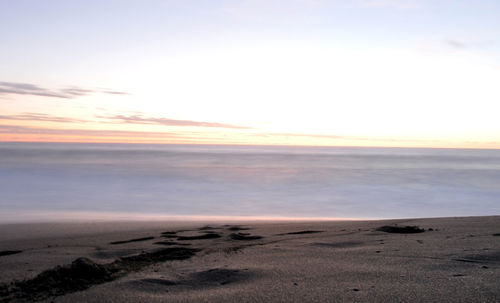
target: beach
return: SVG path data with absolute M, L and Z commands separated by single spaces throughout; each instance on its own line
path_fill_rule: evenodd
M 500 302 L 500 88 L 500 1 L 365 0 L 347 1 L 268 1 L 246 0 L 220 1 L 0 1 L 0 179 L 0 303 L 30 302 L 63 303 L 258 302 L 285 303 L 336 302 L 424 303 L 431 302 Z
M 462 217 L 360 221 L 311 221 L 169 222 L 100 222 L 3 224 L 0 229 L 0 302 L 44 301 L 51 302 L 362 302 L 500 302 L 500 216 L 484 216 L 480 217 Z

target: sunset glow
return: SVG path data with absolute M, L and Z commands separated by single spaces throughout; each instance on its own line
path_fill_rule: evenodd
M 151 1 L 147 3 L 88 2 L 84 5 L 54 1 L 20 1 L 0 3 L 0 32 L 2 37 L 0 83 L 0 141 L 219 144 L 431 147 L 500 148 L 500 124 L 497 116 L 500 111 L 500 23 L 498 16 L 500 5 L 496 0 L 475 2 L 394 0 L 388 1 L 255 1 Z

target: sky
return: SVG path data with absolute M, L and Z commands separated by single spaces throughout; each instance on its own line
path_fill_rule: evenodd
M 233 0 L 60 1 L 0 0 L 0 141 L 220 144 L 258 144 L 289 145 L 439 147 L 462 148 L 500 148 L 500 17 L 500 0 L 334 0 L 330 1 L 314 0 Z

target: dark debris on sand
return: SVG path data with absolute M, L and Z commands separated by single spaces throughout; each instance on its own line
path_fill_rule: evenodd
M 249 230 L 250 228 L 243 227 L 239 226 L 232 226 L 228 228 L 227 229 L 227 230 L 232 231 L 238 231 L 245 230 Z
M 320 233 L 324 231 L 310 230 L 305 230 L 303 231 L 291 232 L 280 234 L 278 235 L 294 235 L 307 234 Z
M 183 241 L 186 240 L 199 240 L 212 239 L 219 238 L 222 236 L 216 233 L 206 233 L 206 234 L 194 236 L 181 236 L 177 237 L 177 240 Z
M 118 241 L 110 242 L 111 245 L 122 244 L 134 242 L 137 242 L 150 240 L 156 238 L 154 237 L 144 237 L 142 238 L 138 238 L 127 240 L 122 241 Z
M 22 252 L 22 250 L 7 250 L 3 251 L 0 251 L 0 256 L 5 256 L 10 255 L 17 254 Z
M 425 229 L 421 228 L 417 226 L 383 226 L 378 228 L 375 230 L 390 233 L 400 233 L 404 234 L 419 233 L 425 232 Z
M 158 245 L 173 246 L 173 245 L 188 246 L 192 244 L 188 243 L 180 243 L 173 241 L 158 241 L 160 242 L 155 242 L 154 244 Z
M 0 285 L 0 302 L 19 301 L 34 301 L 45 300 L 52 297 L 59 296 L 69 293 L 84 290 L 94 285 L 100 284 L 114 280 L 125 275 L 130 272 L 139 270 L 145 267 L 153 264 L 170 260 L 181 260 L 190 258 L 199 250 L 190 248 L 178 247 L 173 247 L 128 257 L 124 257 L 108 264 L 98 264 L 86 258 L 78 258 L 69 265 L 59 266 L 41 273 L 32 279 L 21 281 L 16 281 L 7 285 Z
M 175 235 L 178 233 L 175 231 L 165 231 L 161 233 L 163 236 L 168 235 Z

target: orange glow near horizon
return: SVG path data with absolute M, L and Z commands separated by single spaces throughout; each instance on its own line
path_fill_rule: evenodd
M 190 1 L 125 1 L 116 9 L 109 3 L 96 1 L 84 6 L 74 1 L 49 1 L 43 5 L 26 5 L 18 1 L 0 1 L 0 15 L 2 35 L 0 93 L 0 141 L 190 144 L 290 145 L 307 146 L 365 146 L 500 149 L 500 88 L 500 51 L 498 37 L 500 2 L 404 0 L 312 1 L 210 1 Z
M 267 145 L 290 146 L 347 146 L 370 147 L 411 147 L 434 148 L 463 148 L 500 149 L 500 143 L 488 143 L 432 140 L 434 141 L 400 139 L 341 137 L 322 135 L 266 133 L 257 131 L 231 132 L 203 130 L 194 133 L 185 131 L 169 132 L 163 132 L 105 130 L 50 128 L 33 128 L 25 126 L 14 133 L 2 132 L 2 129 L 13 125 L 0 125 L 0 142 L 30 142 L 71 143 L 122 143 L 145 144 L 204 144 L 227 145 Z M 13 127 L 19 127 L 19 123 Z
M 149 221 L 168 221 L 173 223 L 178 222 L 231 222 L 236 221 L 240 222 L 261 221 L 259 222 L 268 221 L 294 222 L 301 221 L 349 221 L 372 220 L 379 220 L 385 218 L 366 218 L 362 217 L 358 218 L 326 217 L 297 217 L 275 216 L 269 216 L 263 215 L 259 216 L 229 215 L 178 215 L 164 214 L 142 213 L 98 212 L 88 212 L 84 211 L 76 212 L 56 211 L 46 212 L 42 211 L 24 212 L 20 217 L 19 213 L 12 213 L 8 211 L 0 215 L 0 221 L 6 223 L 10 222 L 12 218 L 16 218 L 14 222 L 21 220 L 24 222 L 43 222 L 47 221 L 54 222 L 78 222 L 82 221 L 87 222 L 90 220 L 95 221 Z
M 352 51 L 345 49 L 284 48 L 278 47 L 251 50 L 236 48 L 217 53 L 212 52 L 168 57 L 161 62 L 166 69 L 143 67 L 151 77 L 139 80 L 132 72 L 115 84 L 124 91 L 113 95 L 102 89 L 69 88 L 52 84 L 36 84 L 0 81 L 0 141 L 71 142 L 189 144 L 293 145 L 304 146 L 365 146 L 463 148 L 500 148 L 500 126 L 497 122 L 498 102 L 500 91 L 496 88 L 500 70 L 479 64 L 467 58 L 394 49 L 375 49 L 371 51 Z M 164 81 L 170 83 L 168 90 L 164 89 Z M 97 82 L 88 87 L 101 87 Z

